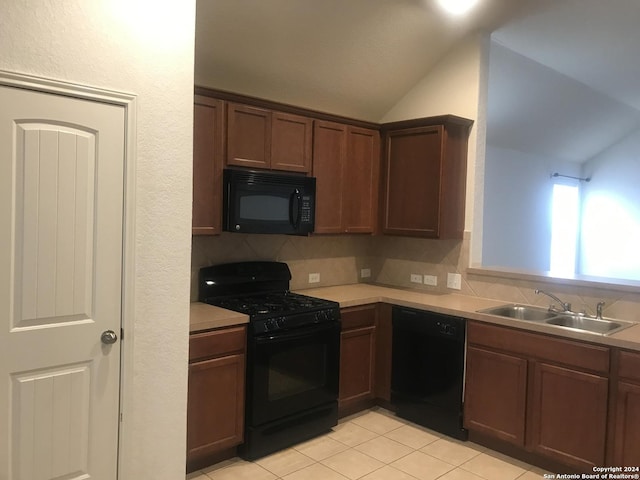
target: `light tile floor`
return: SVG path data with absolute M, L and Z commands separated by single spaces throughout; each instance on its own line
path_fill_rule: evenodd
M 344 419 L 329 433 L 251 463 L 235 457 L 206 469 L 189 474 L 186 480 L 425 480 L 540 480 L 546 472 L 537 468 L 470 442 L 461 442 L 396 417 L 389 411 L 376 408 Z

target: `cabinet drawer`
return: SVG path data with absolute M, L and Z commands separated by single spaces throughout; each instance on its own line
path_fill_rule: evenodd
M 539 359 L 608 375 L 609 369 L 609 348 L 568 340 L 546 335 L 529 333 L 505 327 L 500 327 L 474 322 L 469 322 L 467 335 L 469 344 L 485 346 L 508 352 L 517 352 L 521 356 Z
M 620 351 L 619 356 L 619 360 L 618 375 L 621 377 L 638 382 L 640 382 L 640 354 L 626 351 Z
M 342 331 L 350 329 L 372 326 L 375 325 L 377 305 L 368 305 L 348 308 L 341 310 L 341 315 Z
M 193 334 L 190 336 L 189 347 L 189 363 L 202 359 L 218 357 L 235 353 L 244 353 L 246 342 L 246 326 L 240 327 L 227 328 L 208 332 Z

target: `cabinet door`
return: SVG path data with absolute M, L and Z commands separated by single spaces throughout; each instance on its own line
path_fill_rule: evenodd
M 620 466 L 640 466 L 640 385 L 636 385 L 624 382 L 619 382 L 617 390 L 617 400 L 615 420 L 615 426 L 613 464 Z
M 354 329 L 341 332 L 339 398 L 339 408 L 342 410 L 360 401 L 374 398 L 374 378 L 375 326 Z
M 347 130 L 347 158 L 344 167 L 343 190 L 343 217 L 344 231 L 351 233 L 373 233 L 376 227 L 377 210 L 378 200 L 380 148 L 379 131 L 349 126 Z
M 392 327 L 392 305 L 383 303 L 377 306 L 376 337 L 375 388 L 376 397 L 390 404 L 391 398 L 391 383 L 393 330 Z
M 269 169 L 271 164 L 271 132 L 272 118 L 271 111 L 259 108 L 229 102 L 227 112 L 227 165 L 232 165 L 256 168 Z
M 466 428 L 480 432 L 519 446 L 524 446 L 525 438 L 527 383 L 527 359 L 468 346 L 467 358 L 464 412 L 464 423 Z
M 534 361 L 534 378 L 530 401 L 529 444 L 533 451 L 585 471 L 591 471 L 593 466 L 604 465 L 608 393 L 608 379 L 600 376 Z
M 191 364 L 189 368 L 187 428 L 187 460 L 193 461 L 243 442 L 244 409 L 244 389 L 245 357 L 243 353 Z
M 194 105 L 193 198 L 192 231 L 193 235 L 212 235 L 221 233 L 222 201 L 222 170 L 224 158 L 224 101 L 202 96 L 196 96 Z
M 273 111 L 272 118 L 271 159 L 271 168 L 273 169 L 307 173 L 311 171 L 312 155 L 312 150 L 313 120 L 305 117 Z
M 316 188 L 315 233 L 339 233 L 343 232 L 342 217 L 343 199 L 342 195 L 343 187 L 343 167 L 346 156 L 346 125 L 330 122 L 316 121 L 314 127 L 313 154 L 313 175 L 316 179 Z
M 385 148 L 384 177 L 385 189 L 383 223 L 383 232 L 387 234 L 407 235 L 434 238 L 439 237 L 439 224 L 443 131 L 443 126 L 432 126 L 388 132 L 385 137 Z

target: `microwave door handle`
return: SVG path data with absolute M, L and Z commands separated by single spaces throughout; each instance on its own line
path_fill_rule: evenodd
M 296 188 L 293 192 L 290 198 L 289 213 L 290 218 L 290 222 L 296 231 L 298 229 L 300 224 L 302 213 L 302 200 L 300 190 Z

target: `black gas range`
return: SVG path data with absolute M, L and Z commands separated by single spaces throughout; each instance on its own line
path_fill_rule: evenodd
M 339 306 L 334 302 L 285 291 L 257 294 L 245 294 L 238 296 L 215 298 L 209 298 L 204 302 L 224 308 L 250 315 L 250 333 L 257 334 L 288 330 L 311 324 L 339 319 Z
M 247 347 L 247 372 L 245 412 L 245 442 L 239 452 L 247 459 L 258 458 L 325 432 L 337 423 L 337 403 L 339 371 L 340 321 L 339 305 L 335 302 L 290 292 L 289 285 L 291 274 L 287 265 L 280 262 L 240 262 L 207 267 L 200 269 L 199 286 L 199 299 L 203 302 L 249 315 Z

